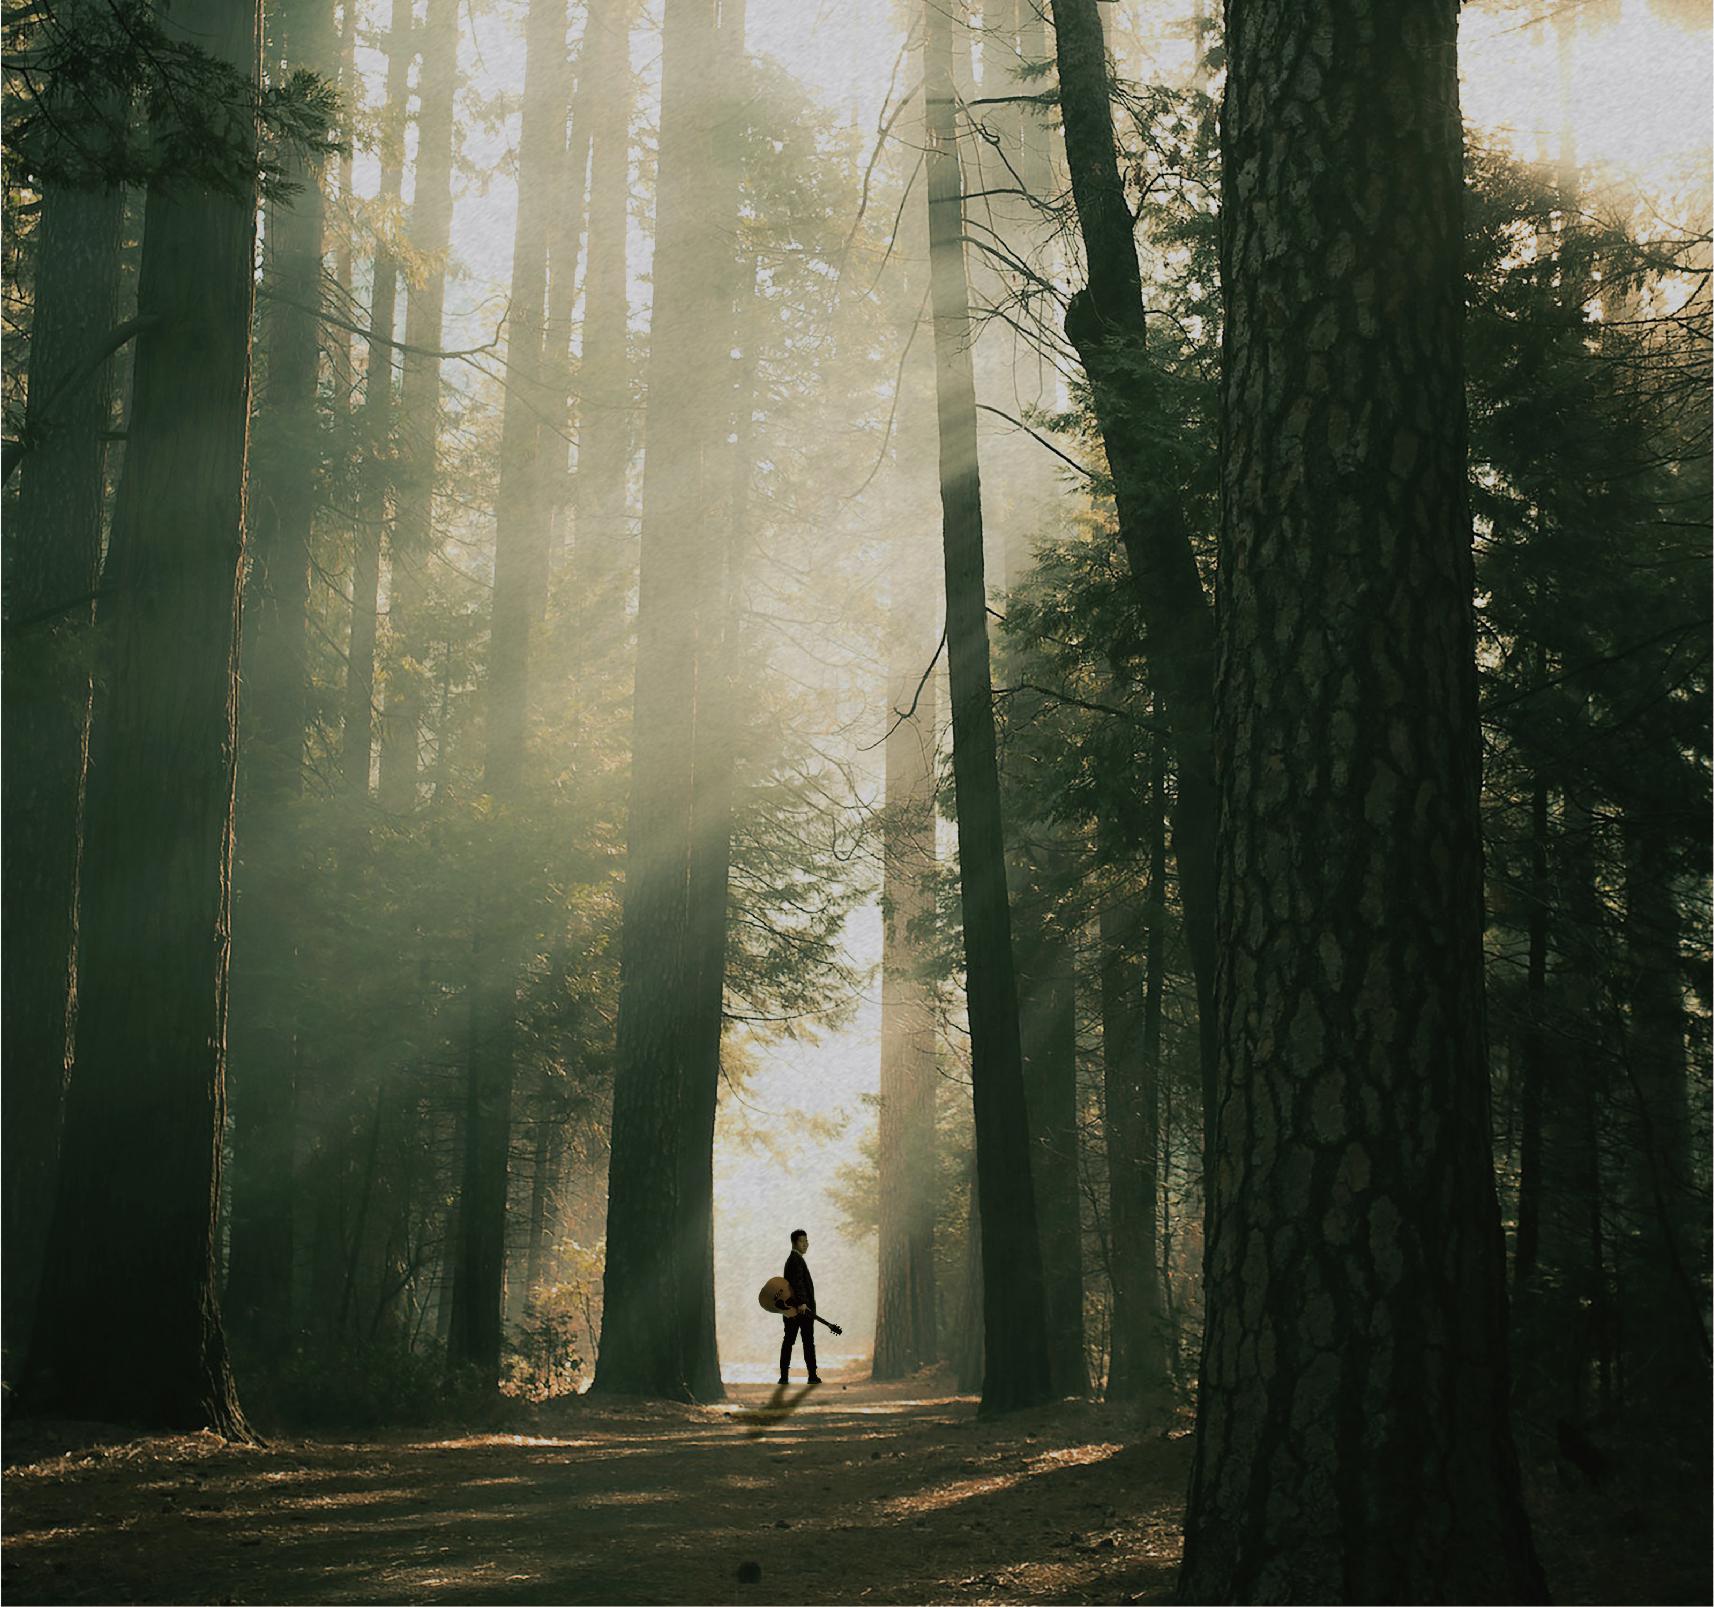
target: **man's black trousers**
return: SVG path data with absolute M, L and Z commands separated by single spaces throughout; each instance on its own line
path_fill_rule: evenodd
M 784 1322 L 784 1334 L 780 1356 L 780 1375 L 783 1379 L 789 1372 L 794 1342 L 801 1333 L 804 1362 L 811 1377 L 816 1376 L 817 1370 L 814 1336 L 815 1321 L 813 1316 L 787 1317 Z

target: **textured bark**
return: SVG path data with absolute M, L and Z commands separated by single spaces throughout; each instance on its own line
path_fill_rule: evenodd
M 3 857 L 4 1119 L 4 1299 L 6 1347 L 16 1356 L 26 1347 L 51 1201 L 75 1006 L 79 846 L 90 700 L 87 643 L 101 555 L 106 429 L 114 396 L 113 365 L 105 362 L 81 382 L 70 382 L 117 319 L 122 192 L 49 186 L 42 195 L 29 350 L 29 410 L 24 437 L 31 443 L 4 549 L 7 622 L 3 704 L 5 766 L 0 768 L 5 845 Z
M 967 280 L 964 268 L 962 186 L 956 142 L 951 19 L 938 0 L 926 4 L 925 94 L 927 102 L 929 239 L 954 763 L 983 1253 L 986 1356 L 982 1410 L 997 1411 L 1037 1404 L 1050 1395 L 1042 1262 L 1033 1187 L 996 752 L 985 594 L 981 501 Z
M 1361 0 L 1236 0 L 1227 10 L 1221 267 L 1226 311 L 1216 752 L 1220 797 L 1218 1036 L 1220 1093 L 1207 1264 L 1207 1319 L 1181 1593 L 1188 1601 L 1519 1602 L 1544 1600 L 1509 1434 L 1503 1258 L 1493 1180 L 1483 1005 L 1479 758 L 1462 366 L 1461 153 L 1454 5 L 1382 8 Z
M 547 517 L 539 482 L 543 408 L 542 357 L 549 219 L 548 200 L 563 122 L 560 92 L 565 71 L 566 0 L 531 0 L 526 23 L 525 85 L 519 148 L 519 198 L 513 256 L 507 395 L 503 420 L 487 715 L 485 788 L 502 812 L 517 801 L 525 764 L 530 644 L 546 585 Z M 503 1322 L 508 1159 L 514 1074 L 518 956 L 508 936 L 509 912 L 496 907 L 497 874 L 479 896 L 473 954 L 461 1222 L 461 1261 L 454 1324 L 454 1357 L 498 1376 Z
M 1102 964 L 1103 1108 L 1108 1167 L 1110 1264 L 1112 1279 L 1112 1338 L 1106 1398 L 1158 1406 L 1167 1399 L 1170 1387 L 1157 1252 L 1160 1057 L 1165 876 L 1164 753 L 1159 741 L 1153 744 L 1149 793 L 1142 823 L 1142 837 L 1148 853 L 1148 902 L 1142 964 L 1138 965 L 1138 910 L 1103 906 L 1099 918 Z
M 412 248 L 429 262 L 422 282 L 408 287 L 400 404 L 399 460 L 390 556 L 388 607 L 391 646 L 382 729 L 378 796 L 382 807 L 394 814 L 410 813 L 417 801 L 420 739 L 426 701 L 423 680 L 428 650 L 418 623 L 423 601 L 423 566 L 435 548 L 433 517 L 441 380 L 440 359 L 425 354 L 441 347 L 447 256 L 453 214 L 452 177 L 459 10 L 456 0 L 429 0 L 423 29 L 417 152 L 409 231 Z
M 1173 737 L 1178 784 L 1172 834 L 1186 938 L 1197 989 L 1206 1153 L 1214 1120 L 1215 800 L 1212 761 L 1214 614 L 1201 582 L 1178 487 L 1164 480 L 1152 446 L 1150 378 L 1146 362 L 1146 331 L 1131 217 L 1116 163 L 1104 38 L 1096 0 L 1054 0 L 1053 15 L 1067 158 L 1087 265 L 1088 285 L 1071 299 L 1065 329 L 1085 369 L 1112 477 L 1120 532 L 1145 625 L 1149 671 Z
M 627 595 L 635 566 L 626 514 L 626 487 L 631 437 L 627 352 L 628 326 L 627 253 L 631 111 L 633 91 L 628 39 L 636 0 L 590 0 L 585 30 L 580 82 L 588 86 L 586 121 L 590 148 L 584 307 L 578 387 L 578 453 L 572 489 L 573 561 L 577 590 L 587 609 L 586 627 L 592 653 L 616 640 L 623 626 Z
M 902 576 L 896 583 L 891 609 L 894 642 L 884 757 L 886 810 L 883 826 L 883 926 L 880 1105 L 878 1114 L 879 1178 L 878 1290 L 872 1376 L 879 1381 L 906 1377 L 939 1358 L 934 1270 L 935 1004 L 927 973 L 926 928 L 931 918 L 936 860 L 935 763 L 938 704 L 935 674 L 924 672 L 937 652 L 924 610 Z
M 661 116 L 650 346 L 629 838 L 621 937 L 620 988 L 601 1341 L 596 1386 L 605 1391 L 694 1399 L 699 1382 L 702 1289 L 683 1275 L 687 1256 L 700 1255 L 703 1236 L 694 1216 L 700 1189 L 692 1175 L 706 1159 L 693 1137 L 705 1122 L 693 996 L 699 969 L 690 924 L 699 588 L 708 509 L 718 503 L 716 424 L 726 416 L 713 392 L 726 313 L 708 269 L 724 247 L 702 155 L 714 133 L 715 85 L 708 68 L 718 48 L 713 0 L 668 0 L 663 23 Z
M 321 329 L 311 312 L 321 299 L 325 208 L 321 174 L 294 157 L 295 198 L 274 205 L 270 267 L 276 294 L 267 311 L 265 376 L 258 399 L 250 488 L 250 566 L 245 602 L 244 713 L 237 806 L 240 859 L 236 874 L 230 1072 L 234 1144 L 225 1314 L 235 1336 L 258 1353 L 279 1353 L 291 1339 L 297 1042 L 291 910 L 301 885 L 293 807 L 301 792 L 308 695 L 307 626 L 311 532 L 320 449 L 317 408 Z M 276 45 L 289 68 L 332 73 L 336 42 L 331 0 L 299 0 L 276 19 Z
M 178 179 L 151 190 L 147 205 L 138 309 L 155 321 L 137 345 L 126 463 L 97 613 L 103 652 L 101 689 L 94 705 L 85 822 L 79 1032 L 66 1107 L 60 1174 L 24 1395 L 33 1408 L 81 1418 L 244 1434 L 220 1319 L 215 1236 L 220 1186 L 237 700 L 239 585 L 243 548 L 255 206 Z M 211 0 L 188 0 L 164 22 L 255 81 L 260 10 Z M 165 108 L 155 136 L 168 145 L 177 135 Z

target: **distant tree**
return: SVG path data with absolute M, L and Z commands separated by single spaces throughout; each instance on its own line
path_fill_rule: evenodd
M 295 961 L 298 930 L 289 913 L 304 876 L 298 832 L 309 693 L 307 650 L 311 539 L 323 453 L 319 397 L 325 204 L 321 161 L 301 154 L 291 171 L 297 193 L 274 200 L 269 209 L 268 292 L 250 474 L 249 572 L 245 596 L 244 713 L 239 770 L 230 1075 L 234 1137 L 231 1225 L 225 1307 L 235 1338 L 258 1352 L 275 1356 L 291 1343 L 297 1074 L 300 1040 Z M 331 75 L 336 42 L 331 0 L 297 0 L 274 19 L 275 47 L 286 67 Z
M 525 81 L 519 147 L 519 201 L 514 240 L 507 391 L 503 417 L 488 695 L 485 786 L 497 809 L 506 811 L 519 797 L 526 761 L 531 640 L 547 590 L 548 512 L 542 493 L 542 441 L 546 402 L 543 362 L 551 185 L 563 140 L 566 0 L 531 0 L 525 31 Z M 520 951 L 512 932 L 513 914 L 496 895 L 504 882 L 496 874 L 479 889 L 472 976 L 460 1220 L 461 1250 L 453 1328 L 453 1356 L 498 1377 L 501 1351 L 508 1175 L 515 1068 Z
M 964 265 L 962 184 L 957 146 L 951 17 L 940 0 L 925 5 L 928 213 L 947 609 L 947 637 L 977 1153 L 977 1191 L 982 1224 L 985 1357 L 983 1410 L 998 1411 L 1040 1403 L 1051 1392 L 1041 1249 L 1031 1165 L 995 739 L 982 542 L 982 515 L 967 279 Z
M 415 54 L 410 0 L 393 0 L 388 38 L 385 99 L 379 117 L 380 177 L 376 201 L 381 227 L 375 242 L 361 418 L 363 465 L 352 532 L 351 603 L 343 715 L 342 782 L 347 795 L 360 801 L 369 795 L 375 730 L 375 674 L 382 554 L 392 506 L 396 396 L 394 384 L 396 314 L 400 267 L 387 230 L 403 189 L 410 70 Z
M 1151 681 L 1159 690 L 1172 735 L 1178 780 L 1172 819 L 1172 842 L 1181 884 L 1183 918 L 1200 1007 L 1205 1133 L 1211 1131 L 1214 1107 L 1214 803 L 1212 757 L 1214 616 L 1200 576 L 1185 505 L 1183 462 L 1160 446 L 1182 432 L 1181 421 L 1167 417 L 1162 387 L 1151 366 L 1132 216 L 1120 175 L 1113 132 L 1110 83 L 1098 0 L 1054 0 L 1055 43 L 1069 172 L 1089 280 L 1068 305 L 1065 330 L 1083 365 L 1110 472 L 1120 531 L 1147 629 L 1146 649 Z
M 1206 1277 L 1208 1313 L 1180 1594 L 1190 1601 L 1545 1600 L 1510 1437 L 1502 1251 L 1494 1196 L 1482 996 L 1480 782 L 1463 382 L 1462 173 L 1454 10 L 1381 13 L 1367 4 L 1251 4 L 1228 11 L 1223 141 L 1223 506 L 1216 756 L 1220 793 L 1219 1094 Z
M 896 566 L 889 615 L 889 692 L 885 741 L 882 910 L 881 1079 L 878 1119 L 878 1288 L 873 1376 L 881 1381 L 905 1377 L 938 1359 L 938 1300 L 934 1264 L 936 1187 L 933 1171 L 937 1074 L 935 1004 L 926 926 L 932 918 L 936 848 L 937 662 L 939 646 L 919 588 L 901 554 Z
M 591 658 L 620 634 L 634 571 L 626 519 L 626 482 L 631 453 L 627 249 L 633 79 L 628 48 L 635 0 L 591 0 L 585 25 L 577 115 L 588 128 L 589 167 L 582 334 L 577 384 L 578 448 L 572 487 L 573 566 Z
M 59 1184 L 24 1392 L 34 1408 L 101 1419 L 244 1434 L 220 1317 L 215 1258 L 224 1086 L 241 564 L 256 214 L 254 189 L 225 177 L 158 178 L 147 196 L 138 314 L 150 322 L 137 343 L 126 462 L 97 612 L 102 647 L 85 814 L 83 921 L 78 985 L 83 1007 L 66 1111 Z M 225 139 L 240 151 L 256 138 L 259 8 L 190 0 L 163 25 L 198 44 L 252 89 L 230 105 Z M 176 99 L 156 102 L 150 143 L 167 150 L 186 137 Z
M 1147 858 L 1147 904 L 1139 908 L 1104 902 L 1100 910 L 1103 1113 L 1108 1167 L 1110 1259 L 1113 1297 L 1107 1398 L 1160 1406 L 1168 1396 L 1167 1339 L 1158 1254 L 1161 1130 L 1162 1022 L 1165 977 L 1166 863 L 1166 758 L 1164 741 L 1157 734 L 1150 744 L 1148 788 L 1134 822 L 1139 846 Z M 1121 852 L 1132 820 L 1110 809 L 1103 819 L 1109 853 Z
M 388 631 L 391 648 L 387 670 L 381 744 L 379 791 L 381 805 L 394 815 L 409 815 L 417 804 L 424 705 L 433 689 L 425 684 L 430 645 L 421 623 L 426 591 L 422 570 L 435 548 L 433 514 L 442 391 L 441 359 L 433 355 L 441 346 L 453 209 L 452 185 L 459 16 L 456 0 L 431 0 L 423 24 L 417 143 L 409 231 L 410 248 L 417 259 L 408 289 L 400 403 L 400 440 L 388 590 Z

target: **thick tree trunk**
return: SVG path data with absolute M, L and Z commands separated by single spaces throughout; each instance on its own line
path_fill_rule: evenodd
M 980 1207 L 983 1227 L 986 1360 L 982 1409 L 996 1411 L 1037 1404 L 1050 1395 L 1041 1251 L 1033 1189 L 999 790 L 987 627 L 975 402 L 962 228 L 962 190 L 956 141 L 951 18 L 938 0 L 926 4 L 925 94 L 927 99 L 929 231 L 947 611 L 947 634 Z
M 629 840 L 621 939 L 620 986 L 601 1345 L 596 1387 L 615 1392 L 693 1399 L 702 1290 L 682 1276 L 686 1254 L 696 1254 L 702 1239 L 687 1197 L 687 1139 L 704 1123 L 697 1085 L 694 989 L 698 968 L 689 924 L 700 562 L 707 508 L 717 499 L 715 422 L 725 416 L 713 391 L 726 309 L 711 290 L 709 266 L 731 242 L 718 239 L 702 155 L 713 133 L 714 87 L 707 68 L 717 49 L 713 0 L 668 0 L 664 15 L 657 221 L 654 260 Z
M 697 1400 L 723 1398 L 716 1339 L 713 1234 L 713 1149 L 721 1073 L 735 776 L 741 709 L 738 685 L 739 617 L 753 461 L 754 339 L 745 340 L 743 358 L 720 360 L 740 343 L 738 317 L 756 296 L 753 264 L 742 281 L 732 244 L 739 222 L 745 7 L 742 0 L 722 0 L 711 74 L 721 87 L 711 133 L 707 206 L 721 242 L 720 254 L 704 263 L 711 295 L 705 318 L 720 335 L 711 344 L 715 441 L 710 463 L 727 483 L 713 485 L 713 513 L 698 544 L 697 692 L 688 902 L 691 972 L 689 1090 L 681 1160 L 681 1280 L 692 1295 L 694 1315 L 687 1376 Z
M 1503 1259 L 1493 1179 L 1483 1007 L 1479 764 L 1462 360 L 1461 161 L 1455 6 L 1382 9 L 1365 0 L 1249 0 L 1229 7 L 1223 136 L 1224 438 L 1216 752 L 1220 791 L 1219 986 L 1220 1099 L 1207 1258 L 1207 1320 L 1180 1595 L 1187 1601 L 1541 1601 L 1546 1591 L 1530 1538 L 1510 1432 Z
M 486 789 L 502 811 L 516 804 L 525 764 L 530 642 L 546 583 L 547 521 L 538 483 L 543 411 L 542 349 L 545 312 L 549 198 L 563 122 L 555 117 L 565 70 L 566 0 L 531 0 L 526 25 L 525 87 L 519 150 L 519 199 L 514 244 L 508 365 L 509 383 L 503 421 L 487 720 Z M 502 1340 L 508 1165 L 516 1037 L 516 1000 L 519 954 L 508 935 L 513 912 L 496 907 L 497 874 L 479 897 L 474 948 L 461 1226 L 462 1243 L 453 1354 L 497 1378 Z
M 308 690 L 307 638 L 311 534 L 320 451 L 317 406 L 321 327 L 311 311 L 321 301 L 325 210 L 321 173 L 294 159 L 298 195 L 273 207 L 272 276 L 277 295 L 268 307 L 266 365 L 259 403 L 250 486 L 250 568 L 245 607 L 244 724 L 239 783 L 231 1064 L 234 1149 L 229 1257 L 224 1306 L 234 1336 L 256 1353 L 277 1356 L 291 1341 L 298 1004 L 291 913 L 301 885 L 293 806 L 301 793 Z M 277 46 L 289 66 L 331 74 L 336 44 L 331 0 L 299 0 L 276 21 Z
M 1120 180 L 1113 136 L 1105 46 L 1096 0 L 1054 0 L 1053 11 L 1067 158 L 1087 262 L 1088 286 L 1072 298 L 1065 329 L 1086 371 L 1112 477 L 1120 532 L 1147 632 L 1149 671 L 1172 731 L 1178 780 L 1172 839 L 1178 865 L 1185 932 L 1197 991 L 1204 1104 L 1204 1156 L 1213 1131 L 1216 1036 L 1213 1011 L 1216 810 L 1212 767 L 1214 615 L 1199 575 L 1180 494 L 1153 443 L 1151 382 L 1145 357 L 1146 331 L 1131 215 Z
M 586 120 L 590 150 L 584 307 L 578 387 L 578 452 L 572 489 L 573 567 L 577 591 L 585 611 L 586 659 L 613 645 L 622 633 L 627 595 L 636 566 L 626 514 L 626 490 L 631 438 L 628 363 L 628 276 L 627 253 L 632 85 L 628 39 L 636 0 L 589 0 L 579 81 L 588 87 Z
M 75 1002 L 79 851 L 90 696 L 87 645 L 100 564 L 105 486 L 105 445 L 115 388 L 111 361 L 77 383 L 70 380 L 117 321 L 122 194 L 119 189 L 77 190 L 50 184 L 42 195 L 29 352 L 28 443 L 16 512 L 4 546 L 6 621 L 3 691 L 3 878 L 4 1082 L 4 1320 L 6 1349 L 16 1356 L 26 1349 L 53 1190 Z
M 416 805 L 428 651 L 419 620 L 424 600 L 423 569 L 435 547 L 433 516 L 441 382 L 440 359 L 424 354 L 441 347 L 448 251 L 453 213 L 452 176 L 459 11 L 457 0 L 429 0 L 423 31 L 417 151 L 409 233 L 412 248 L 429 263 L 422 282 L 408 287 L 400 408 L 399 457 L 390 557 L 388 607 L 391 648 L 383 716 L 378 796 L 382 807 L 394 815 L 409 814 Z
M 938 713 L 936 677 L 929 667 L 938 650 L 909 576 L 898 574 L 891 609 L 894 640 L 884 756 L 886 812 L 883 827 L 883 927 L 879 1171 L 878 1295 L 872 1376 L 879 1381 L 903 1378 L 934 1362 L 939 1356 L 934 1268 L 934 1158 L 936 1087 L 935 1007 L 927 972 L 926 923 L 931 919 L 936 852 L 936 752 Z
M 220 1321 L 215 1237 L 220 1185 L 238 671 L 239 572 L 243 557 L 255 204 L 175 179 L 149 193 L 139 293 L 139 312 L 154 321 L 137 346 L 126 464 L 97 614 L 104 655 L 102 690 L 94 705 L 85 825 L 79 1033 L 66 1107 L 60 1175 L 25 1393 L 33 1408 L 75 1417 L 245 1434 Z M 260 10 L 209 0 L 189 0 L 163 22 L 255 81 Z M 165 148 L 179 135 L 167 111 L 154 135 Z

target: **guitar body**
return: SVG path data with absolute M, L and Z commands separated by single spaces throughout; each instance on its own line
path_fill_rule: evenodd
M 758 1301 L 763 1309 L 782 1317 L 790 1317 L 796 1305 L 796 1300 L 788 1280 L 781 1276 L 768 1279 L 759 1292 Z M 842 1334 L 842 1328 L 815 1314 L 814 1320 L 829 1328 L 836 1335 Z

